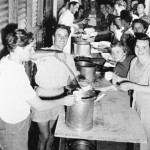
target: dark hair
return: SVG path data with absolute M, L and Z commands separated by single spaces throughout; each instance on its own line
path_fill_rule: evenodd
M 13 32 L 9 33 L 6 37 L 6 45 L 9 52 L 13 51 L 17 46 L 21 47 L 25 47 L 30 44 L 33 40 L 33 34 L 30 32 L 26 32 L 26 31 L 22 29 L 18 29 Z
M 114 9 L 114 3 L 110 1 L 105 4 L 108 5 L 112 8 Z
M 69 2 L 69 9 L 71 5 L 75 6 L 75 5 L 80 3 L 74 1 L 73 2 Z
M 122 10 L 120 16 L 121 20 L 125 20 L 127 23 L 131 23 L 132 19 L 132 16 L 131 16 L 129 11 L 127 10 Z
M 132 25 L 132 29 L 133 29 L 135 24 L 138 23 L 142 24 L 145 30 L 146 29 L 147 30 L 148 29 L 148 25 L 144 20 L 140 19 L 135 19 L 134 21 L 133 19 Z
M 147 41 L 145 40 L 149 41 L 149 47 L 150 45 L 150 38 L 147 34 L 141 33 L 137 33 L 136 36 L 136 43 L 138 39 L 139 40 L 142 40 Z
M 71 31 L 70 27 L 65 25 L 59 24 L 58 24 L 55 29 L 54 35 L 58 29 L 63 29 L 67 30 L 68 34 L 68 37 L 70 35 Z
M 0 59 L 5 56 L 9 54 L 9 52 L 7 48 L 6 42 L 6 38 L 9 33 L 13 32 L 18 28 L 18 24 L 12 23 L 11 23 L 7 25 L 1 30 L 1 37 L 2 43 L 4 47 L 3 48 L 0 52 Z
M 64 0 L 64 3 L 66 3 L 70 1 L 71 0 Z
M 137 5 L 139 4 L 135 4 L 132 9 L 134 15 L 135 13 L 138 17 L 137 10 Z
M 84 10 L 84 6 L 83 5 L 79 5 L 79 10 L 82 9 Z
M 78 11 L 74 14 L 74 18 L 77 19 L 79 14 L 79 11 L 82 10 L 84 11 L 84 6 L 82 5 L 80 5 Z M 82 14 L 81 19 L 84 17 Z
M 139 6 L 137 5 L 142 4 L 144 7 L 145 9 L 145 4 L 142 2 L 140 2 L 136 5 Z

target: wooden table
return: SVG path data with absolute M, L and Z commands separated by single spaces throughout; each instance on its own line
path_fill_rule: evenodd
M 58 120 L 55 132 L 55 136 L 58 137 L 68 138 L 83 139 L 91 140 L 110 141 L 121 142 L 142 143 L 146 143 L 147 141 L 145 133 L 140 121 L 140 120 L 135 110 L 130 107 L 129 104 L 130 104 L 129 99 L 127 92 L 119 91 L 109 91 L 105 92 L 106 96 L 101 99 L 100 101 L 95 103 L 94 109 L 93 128 L 90 130 L 85 132 L 79 133 L 73 131 L 68 128 L 65 123 L 65 113 L 63 112 L 60 114 Z M 96 83 L 95 86 L 98 86 L 98 83 Z

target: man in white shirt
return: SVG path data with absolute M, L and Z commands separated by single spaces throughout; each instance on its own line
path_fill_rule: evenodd
M 63 52 L 68 53 L 70 54 L 71 52 L 71 36 L 74 32 L 74 31 L 79 29 L 79 26 L 76 24 L 74 24 L 74 14 L 78 11 L 79 7 L 79 3 L 78 0 L 71 0 L 69 3 L 69 7 L 66 11 L 62 13 L 60 17 L 59 16 L 58 24 L 62 24 L 68 26 L 72 27 L 71 28 L 71 33 L 68 40 L 67 44 L 64 48 Z

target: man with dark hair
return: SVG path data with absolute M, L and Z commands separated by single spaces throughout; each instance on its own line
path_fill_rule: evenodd
M 68 27 L 64 25 L 58 25 L 56 28 L 54 35 L 54 44 L 49 48 L 59 51 L 59 53 L 53 54 L 50 50 L 42 53 L 38 52 L 34 53 L 31 58 L 35 60 L 36 59 L 37 72 L 35 76 L 35 81 L 38 86 L 36 89 L 37 95 L 39 95 L 43 100 L 52 99 L 49 101 L 54 101 L 56 98 L 65 96 L 65 92 L 64 87 L 65 87 L 71 83 L 75 83 L 75 76 L 79 75 L 79 73 L 76 69 L 74 60 L 72 55 L 63 53 L 62 51 L 66 44 L 70 33 L 70 27 Z M 37 122 L 40 132 L 39 139 L 38 150 L 48 150 L 53 147 L 52 146 L 54 138 L 53 134 L 52 129 L 57 118 L 60 110 L 62 109 L 62 105 L 61 107 L 54 108 L 54 109 L 42 112 L 37 112 L 37 111 L 33 109 L 32 114 L 32 120 L 36 122 Z M 70 67 L 71 71 L 68 69 Z

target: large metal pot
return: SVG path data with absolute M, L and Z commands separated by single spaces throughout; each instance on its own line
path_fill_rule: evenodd
M 96 77 L 96 65 L 90 62 L 86 61 L 77 61 L 76 64 L 77 69 L 80 73 L 85 79 L 90 81 L 91 82 L 95 81 Z
M 80 37 L 74 37 L 72 38 L 74 42 L 94 42 L 95 40 L 95 36 L 90 37 L 90 36 L 86 39 L 84 39 Z
M 67 106 L 66 117 L 66 124 L 68 127 L 69 128 L 74 131 L 81 132 L 89 130 L 93 127 L 93 119 L 94 105 L 94 101 L 96 98 L 96 94 L 92 91 L 85 91 L 79 94 L 78 94 L 74 92 L 75 98 L 76 96 L 75 104 L 71 106 Z
M 79 140 L 75 139 L 77 140 L 72 140 L 68 141 L 68 144 L 69 150 L 96 150 L 96 146 L 95 145 L 92 141 L 80 139 Z
M 74 44 L 74 55 L 81 56 L 90 56 L 91 54 L 91 46 L 89 42 L 76 42 L 72 43 Z

